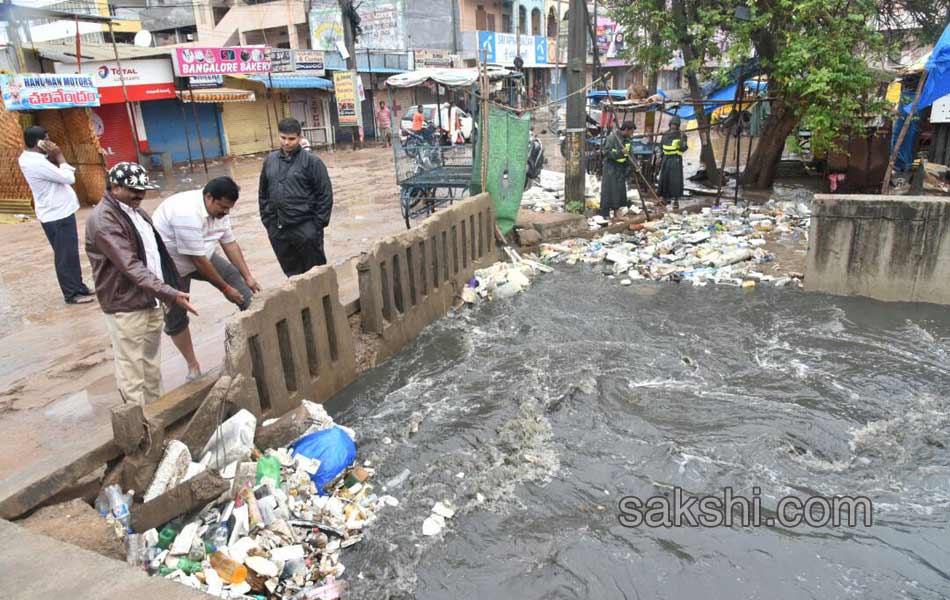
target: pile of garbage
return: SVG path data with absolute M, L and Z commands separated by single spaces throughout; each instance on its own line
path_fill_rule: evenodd
M 767 235 L 786 236 L 793 241 L 805 244 L 811 211 L 805 203 L 771 202 L 755 209 L 731 207 L 704 208 L 697 214 L 665 213 L 661 219 L 631 226 L 631 232 L 624 234 L 606 234 L 593 240 L 575 239 L 556 244 L 541 244 L 540 259 L 546 263 L 576 263 L 603 264 L 605 276 L 619 278 L 622 285 L 630 285 L 634 280 L 685 281 L 701 286 L 711 283 L 753 287 L 759 282 L 768 282 L 776 286 L 801 285 L 802 275 L 798 273 L 768 274 L 761 272 L 765 264 L 774 262 L 774 255 L 765 249 Z
M 505 251 L 509 255 L 510 262 L 501 261 L 483 269 L 475 271 L 471 279 L 461 291 L 459 308 L 463 305 L 472 305 L 480 302 L 512 297 L 528 288 L 531 284 L 532 278 L 539 273 L 552 272 L 552 268 L 537 261 L 522 256 L 514 249 L 506 246 Z
M 545 169 L 541 171 L 536 184 L 523 192 L 521 204 L 523 208 L 539 212 L 561 212 L 565 211 L 564 192 L 565 188 L 564 173 Z M 585 182 L 585 196 L 589 201 L 599 199 L 600 189 L 600 181 L 595 175 L 587 174 Z
M 133 493 L 123 494 L 116 483 L 103 489 L 95 505 L 102 515 L 113 521 L 126 540 L 127 561 L 155 576 L 161 576 L 221 598 L 251 597 L 334 600 L 344 590 L 342 551 L 362 540 L 364 528 L 373 522 L 380 508 L 399 505 L 395 497 L 375 494 L 369 481 L 375 471 L 369 463 L 356 464 L 355 432 L 335 423 L 320 405 L 304 401 L 307 428 L 290 445 L 261 452 L 253 445 L 257 421 L 249 411 L 241 410 L 218 426 L 201 453 L 200 460 L 193 462 L 187 446 L 179 441 L 170 441 L 144 498 L 144 505 L 209 470 L 227 483 L 225 491 L 205 505 L 146 531 L 134 532 L 135 518 L 129 518 Z

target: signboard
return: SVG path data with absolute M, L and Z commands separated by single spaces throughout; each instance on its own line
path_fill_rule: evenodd
M 514 64 L 514 60 L 518 53 L 518 37 L 514 34 L 477 31 L 480 57 L 489 63 L 510 66 Z M 548 39 L 542 36 L 520 35 L 520 54 L 524 62 L 525 67 L 548 66 Z
M 189 77 L 189 88 L 194 89 L 205 89 L 222 87 L 223 83 L 223 75 L 198 75 Z
M 98 91 L 89 75 L 19 74 L 0 75 L 0 91 L 6 110 L 13 111 L 99 106 L 100 100 Z
M 325 56 L 322 51 L 306 50 L 270 49 L 270 58 L 273 73 L 301 73 L 320 76 L 325 75 Z
M 361 126 L 361 115 L 360 106 L 357 94 L 357 76 L 355 71 L 336 71 L 333 75 L 336 101 L 340 126 Z
M 599 56 L 606 58 L 616 58 L 622 55 L 624 48 L 624 35 L 620 25 L 608 19 L 598 18 L 597 30 L 597 46 Z
M 220 48 L 198 48 L 194 47 L 180 48 L 175 48 L 174 62 L 175 74 L 179 76 L 205 75 L 218 74 L 222 75 L 257 74 L 271 72 L 271 63 L 268 56 L 268 48 L 263 47 L 237 46 Z
M 293 51 L 293 58 L 295 71 L 320 76 L 325 75 L 325 56 L 323 51 L 298 49 Z
M 336 51 L 337 42 L 343 42 L 344 36 L 339 5 L 335 2 L 319 2 L 315 1 L 309 15 L 309 23 L 311 38 L 311 47 L 317 50 L 328 52 Z
M 946 123 L 950 122 L 950 95 L 946 95 L 935 100 L 931 108 L 931 115 L 930 119 L 931 123 Z
M 292 51 L 288 49 L 281 49 L 271 48 L 269 52 L 272 73 L 288 73 L 294 71 L 293 62 Z
M 414 51 L 414 58 L 415 68 L 438 68 L 455 67 L 460 66 L 461 62 L 459 55 L 451 53 L 447 51 L 437 50 L 418 49 Z
M 124 102 L 122 83 L 123 77 L 130 101 L 142 101 L 175 98 L 174 76 L 169 61 L 164 58 L 154 59 L 126 60 L 122 62 L 122 71 L 121 76 L 116 61 L 86 61 L 81 64 L 81 71 L 92 76 L 93 83 L 99 90 L 101 97 L 101 104 L 114 104 Z M 54 62 L 54 68 L 57 73 L 67 74 L 75 70 L 75 65 Z
M 359 16 L 362 33 L 356 46 L 362 49 L 404 50 L 406 46 L 403 13 L 403 0 L 364 0 L 355 6 Z M 336 51 L 338 41 L 343 42 L 343 33 L 341 12 L 337 0 L 314 0 L 309 16 L 312 48 L 325 51 Z

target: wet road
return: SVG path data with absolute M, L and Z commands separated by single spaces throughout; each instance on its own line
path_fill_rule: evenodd
M 943 307 L 886 303 L 777 289 L 698 288 L 646 282 L 623 288 L 580 264 L 542 277 L 526 294 L 435 323 L 407 349 L 345 390 L 330 407 L 339 421 L 362 432 L 361 453 L 378 467 L 378 483 L 410 470 L 407 480 L 388 492 L 400 498 L 400 506 L 384 511 L 345 560 L 353 598 L 484 599 L 875 598 L 950 598 L 950 454 L 946 434 L 950 421 L 950 322 Z M 748 496 L 758 487 L 767 515 L 783 496 L 867 496 L 873 503 L 873 526 L 852 528 L 625 528 L 618 521 L 620 497 L 667 495 L 678 486 L 689 496 L 720 495 L 726 486 Z M 438 538 L 423 537 L 422 523 L 433 503 L 451 499 L 461 510 Z
M 119 401 L 115 388 L 112 353 L 101 312 L 97 305 L 71 306 L 63 304 L 52 266 L 52 252 L 37 221 L 0 227 L 0 323 L 0 455 L 0 479 L 28 477 L 30 471 L 59 466 L 93 444 L 111 437 L 109 410 Z M 330 264 L 345 265 L 341 273 L 341 290 L 345 299 L 356 297 L 355 267 L 348 261 L 378 238 L 404 229 L 398 206 L 398 190 L 393 173 L 391 149 L 371 148 L 354 152 L 347 150 L 319 154 L 326 162 L 334 186 L 335 202 L 331 225 L 326 231 L 325 246 Z M 251 270 L 264 288 L 280 285 L 285 279 L 276 261 L 258 216 L 257 187 L 262 157 L 252 156 L 212 161 L 210 177 L 232 175 L 242 187 L 241 196 L 232 214 L 232 224 Z M 223 359 L 225 322 L 238 310 L 210 285 L 198 283 L 192 287 L 192 298 L 202 315 L 192 319 L 192 332 L 199 359 L 206 370 L 219 365 Z M 176 192 L 201 187 L 206 180 L 199 161 L 193 174 L 185 167 L 176 168 L 176 176 L 169 181 L 159 172 L 154 177 L 162 188 L 148 197 L 142 206 L 151 213 L 163 198 Z M 186 370 L 185 363 L 168 339 L 164 337 L 162 353 L 164 387 L 167 391 L 182 384 Z M 91 209 L 83 208 L 78 214 L 81 246 L 85 221 Z M 92 285 L 91 272 L 84 252 L 80 251 L 86 283 Z

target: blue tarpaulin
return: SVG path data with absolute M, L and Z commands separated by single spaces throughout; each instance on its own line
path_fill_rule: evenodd
M 944 31 L 934 48 L 929 59 L 926 64 L 925 68 L 928 78 L 921 93 L 921 98 L 916 110 L 921 110 L 932 105 L 934 101 L 950 93 L 950 25 Z M 909 113 L 910 106 L 908 105 L 902 109 L 905 114 Z
M 732 101 L 736 99 L 737 83 L 723 88 L 719 89 L 707 97 L 711 104 L 704 104 L 704 109 L 707 114 L 711 113 L 715 110 L 724 105 L 721 103 Z M 683 105 L 676 109 L 666 111 L 667 114 L 677 116 L 682 120 L 691 120 L 695 119 L 695 105 Z M 745 86 L 748 94 L 750 90 L 752 94 L 765 90 L 767 86 L 765 82 L 757 81 L 746 81 Z M 751 100 L 750 96 L 746 96 L 746 101 Z
M 588 92 L 587 97 L 592 100 L 601 101 L 607 98 L 607 92 L 602 90 L 593 90 Z M 609 93 L 611 98 L 615 100 L 626 100 L 626 90 L 616 89 L 609 90 Z M 667 96 L 662 90 L 658 89 L 656 93 L 666 98 Z

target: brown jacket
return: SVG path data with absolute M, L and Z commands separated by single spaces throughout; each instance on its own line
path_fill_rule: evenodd
M 93 270 L 96 292 L 102 310 L 107 314 L 142 310 L 154 307 L 156 299 L 172 305 L 176 299 L 179 276 L 159 234 L 154 232 L 161 257 L 164 281 L 158 279 L 147 267 L 143 242 L 132 220 L 121 208 L 118 201 L 107 191 L 88 219 L 85 230 L 85 248 Z M 143 210 L 136 210 L 151 226 L 151 220 Z

